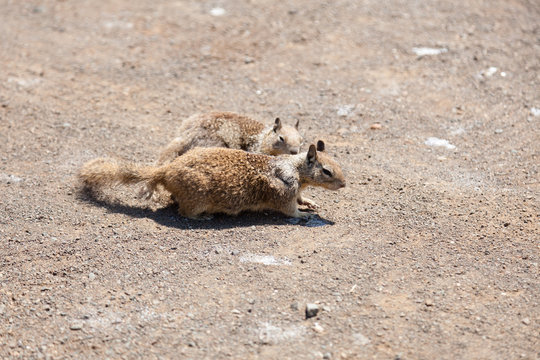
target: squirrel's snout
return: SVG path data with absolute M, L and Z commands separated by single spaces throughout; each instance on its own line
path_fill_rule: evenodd
M 294 149 L 290 149 L 290 154 L 295 155 L 299 153 L 299 149 L 297 148 L 292 148 Z

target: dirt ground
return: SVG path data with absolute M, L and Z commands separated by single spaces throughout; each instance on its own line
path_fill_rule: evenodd
M 73 0 L 1 1 L 0 9 L 0 358 L 364 359 L 540 359 L 539 202 L 540 126 L 540 4 L 535 0 L 407 1 L 403 0 L 193 1 L 91 1 Z M 175 137 L 180 121 L 193 113 L 214 110 L 237 111 L 269 124 L 277 116 L 290 125 L 297 119 L 308 142 L 324 139 L 346 173 L 347 187 L 337 192 L 310 190 L 305 194 L 322 205 L 312 221 L 298 221 L 273 213 L 246 213 L 236 217 L 218 216 L 208 222 L 179 218 L 173 205 L 164 207 L 137 198 L 138 187 L 119 187 L 108 191 L 108 201 L 97 201 L 79 192 L 76 174 L 83 162 L 103 155 L 151 165 L 162 147 Z M 320 307 L 316 317 L 304 318 L 308 302 Z

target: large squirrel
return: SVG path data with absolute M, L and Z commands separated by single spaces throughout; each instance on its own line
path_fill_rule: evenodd
M 303 138 L 298 131 L 298 120 L 294 127 L 281 124 L 281 119 L 277 118 L 272 126 L 266 127 L 261 123 L 249 117 L 231 112 L 210 112 L 202 114 L 196 114 L 184 120 L 181 125 L 179 131 L 180 136 L 172 141 L 161 153 L 157 165 L 162 165 L 171 161 L 194 147 L 220 147 L 243 150 L 250 152 L 272 155 L 289 154 L 296 154 L 300 152 L 300 148 L 303 142 Z
M 318 141 L 317 146 L 311 144 L 308 151 L 295 155 L 270 156 L 250 153 L 239 150 L 219 148 L 194 148 L 168 164 L 158 167 L 123 164 L 104 159 L 96 159 L 84 164 L 78 176 L 87 188 L 94 189 L 119 183 L 124 184 L 146 183 L 149 189 L 153 190 L 159 185 L 163 186 L 177 203 L 180 215 L 191 218 L 199 219 L 214 213 L 222 213 L 234 215 L 247 210 L 256 211 L 275 210 L 292 217 L 307 218 L 310 213 L 298 210 L 298 204 L 311 206 L 315 206 L 314 202 L 302 198 L 301 191 L 309 186 L 317 186 L 332 190 L 336 190 L 345 186 L 345 178 L 338 163 L 324 152 L 325 145 L 323 141 Z

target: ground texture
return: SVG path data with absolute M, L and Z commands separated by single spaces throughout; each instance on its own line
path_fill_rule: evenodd
M 55 358 L 428 359 L 537 359 L 540 355 L 539 207 L 540 107 L 540 4 L 533 0 L 453 1 L 348 0 L 248 1 L 81 1 L 1 1 L 0 9 L 0 358 Z M 75 174 L 84 162 L 102 155 L 151 165 L 162 147 L 175 137 L 180 121 L 191 114 L 211 110 L 237 110 L 269 124 L 277 116 L 290 125 L 296 120 L 309 143 L 322 138 L 346 171 L 347 187 L 337 192 L 310 190 L 305 194 L 322 205 L 313 220 L 298 222 L 274 213 L 244 214 L 237 217 L 218 216 L 210 221 L 193 221 L 178 217 L 174 206 L 163 206 L 136 198 L 138 187 L 110 189 L 106 201 L 97 201 L 80 194 Z M 304 319 L 308 302 L 319 306 L 316 317 Z

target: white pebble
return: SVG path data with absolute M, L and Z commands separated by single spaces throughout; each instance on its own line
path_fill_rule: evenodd
M 317 323 L 316 322 L 313 326 L 313 330 L 318 333 L 320 333 L 324 332 L 324 328 L 320 325 Z
M 226 12 L 225 9 L 218 7 L 214 8 L 213 7 L 210 11 L 210 13 L 212 16 L 216 16 L 216 17 L 225 15 Z
M 345 105 L 343 105 L 338 107 L 337 111 L 337 115 L 341 117 L 345 117 L 351 114 L 355 107 L 355 105 L 349 104 Z
M 497 67 L 489 67 L 484 73 L 485 76 L 489 77 L 495 74 L 497 71 L 498 70 Z
M 450 144 L 447 140 L 441 139 L 434 137 L 429 137 L 425 142 L 426 145 L 431 146 L 440 147 L 444 147 L 449 150 L 453 150 L 456 149 L 456 145 Z
M 413 47 L 412 50 L 417 56 L 428 56 L 439 55 L 443 53 L 445 53 L 449 50 L 446 48 L 439 48 L 419 47 Z
M 287 265 L 291 265 L 291 261 L 285 258 L 280 259 L 270 255 L 262 255 L 250 254 L 246 254 L 240 258 L 240 262 L 246 263 L 257 263 L 265 265 L 278 266 Z

